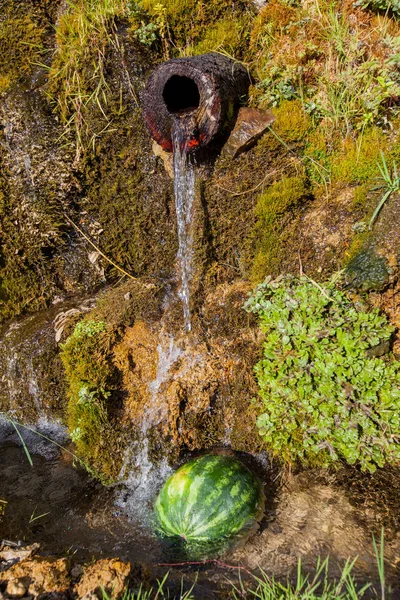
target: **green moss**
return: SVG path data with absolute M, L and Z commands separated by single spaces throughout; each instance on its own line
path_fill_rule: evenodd
M 287 177 L 271 185 L 259 198 L 256 207 L 256 214 L 257 220 L 253 234 L 255 241 L 255 257 L 251 275 L 254 282 L 261 281 L 268 275 L 276 271 L 278 266 L 281 253 L 287 253 L 286 243 L 291 243 L 281 238 L 284 226 L 283 217 L 308 196 L 308 191 L 304 177 Z
M 165 9 L 166 27 L 168 30 L 169 46 L 171 54 L 176 54 L 176 49 L 181 53 L 188 54 L 205 52 L 219 47 L 228 51 L 232 50 L 236 52 L 235 58 L 241 58 L 244 51 L 246 35 L 239 39 L 239 33 L 249 29 L 252 16 L 252 3 L 247 0 L 209 0 L 205 2 L 198 2 L 194 0 L 174 0 L 161 3 L 157 0 L 141 0 L 140 4 L 149 14 L 151 19 L 159 19 L 161 9 Z
M 355 209 L 365 207 L 366 204 L 368 200 L 368 195 L 370 186 L 367 184 L 361 184 L 363 185 L 358 185 L 354 190 L 354 192 L 353 205 Z
M 86 196 L 83 205 L 90 215 L 99 222 L 103 230 L 100 241 L 102 251 L 134 276 L 168 274 L 174 261 L 177 249 L 176 226 L 172 183 L 160 164 L 158 170 L 156 159 L 151 153 L 148 134 L 144 127 L 141 110 L 130 111 L 129 116 L 115 119 L 115 125 L 118 129 L 118 135 L 106 134 L 97 147 L 96 154 L 87 156 L 82 166 Z M 107 264 L 107 272 L 114 276 L 120 276 L 115 270 Z
M 339 149 L 331 156 L 331 172 L 333 184 L 346 184 L 363 183 L 368 181 L 372 181 L 380 174 L 378 164 L 381 152 L 386 152 L 389 144 L 388 136 L 380 129 L 375 126 L 367 130 L 356 139 L 350 138 L 346 138 Z
M 59 192 L 56 181 L 50 178 L 41 185 L 40 194 L 33 194 L 29 185 L 24 186 L 21 178 L 16 181 L 21 185 L 17 186 L 8 170 L 0 146 L 0 196 L 2 200 L 0 206 L 0 242 L 1 246 L 0 281 L 3 292 L 0 301 L 0 322 L 4 319 L 28 310 L 33 311 L 43 308 L 49 299 L 57 291 L 57 277 L 58 265 L 55 257 L 62 249 L 65 243 L 63 227 L 62 205 L 59 200 Z M 43 139 L 32 134 L 31 143 L 43 143 Z M 41 119 L 43 115 L 38 112 L 37 119 Z M 20 97 L 22 107 L 24 96 Z
M 83 320 L 78 323 L 73 332 L 62 346 L 61 357 L 65 370 L 68 387 L 68 396 L 67 419 L 70 435 L 76 446 L 76 453 L 90 471 L 106 482 L 114 480 L 118 474 L 121 466 L 121 448 L 117 442 L 119 431 L 112 403 L 113 397 L 112 393 L 116 387 L 117 372 L 111 361 L 110 348 L 114 335 L 112 328 L 106 326 L 105 321 Z
M 303 106 L 299 100 L 293 100 L 291 101 L 283 101 L 280 106 L 273 109 L 276 120 L 273 125 L 273 129 L 285 143 L 306 142 L 306 137 L 311 127 L 312 123 L 310 118 L 304 110 Z
M 29 74 L 34 63 L 40 61 L 43 50 L 44 37 L 46 32 L 46 27 L 40 25 L 37 18 L 33 15 L 24 13 L 29 9 L 29 4 L 10 2 L 5 14 L 0 22 L 0 93 L 8 91 L 14 84 L 22 80 L 25 76 Z
M 217 22 L 214 26 L 207 28 L 204 37 L 193 48 L 188 51 L 188 54 L 201 54 L 213 51 L 222 50 L 233 56 L 240 54 L 240 50 L 246 42 L 247 36 L 246 28 L 247 22 L 242 19 L 233 20 L 231 19 L 224 19 Z

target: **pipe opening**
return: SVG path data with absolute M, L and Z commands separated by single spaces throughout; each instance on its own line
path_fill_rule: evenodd
M 193 79 L 183 76 L 173 75 L 165 84 L 163 92 L 163 98 L 166 106 L 170 114 L 178 114 L 184 112 L 186 113 L 195 111 L 200 106 L 200 94 L 197 85 Z

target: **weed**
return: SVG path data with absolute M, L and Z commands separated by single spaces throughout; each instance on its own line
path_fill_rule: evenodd
M 260 390 L 258 426 L 259 432 L 272 452 L 290 464 L 298 462 L 308 465 L 327 466 L 337 461 L 360 465 L 362 470 L 372 472 L 386 463 L 397 463 L 400 457 L 400 451 L 397 441 L 400 431 L 400 362 L 371 357 L 367 351 L 390 340 L 394 329 L 378 311 L 359 312 L 343 293 L 332 286 L 320 286 L 305 276 L 298 279 L 292 276 L 283 276 L 273 281 L 269 277 L 260 285 L 245 305 L 245 309 L 259 316 L 261 329 L 265 336 L 262 360 L 254 367 Z
M 382 164 L 378 163 L 378 167 L 383 181 L 386 189 L 371 218 L 368 226 L 369 230 L 372 230 L 373 225 L 379 214 L 383 206 L 388 199 L 392 193 L 397 193 L 400 189 L 400 174 L 398 174 L 397 169 L 396 163 L 393 164 L 392 173 L 389 169 L 383 152 L 381 152 L 381 163 Z
M 254 67 L 259 80 L 257 102 L 262 105 L 278 106 L 283 100 L 300 99 L 308 113 L 322 126 L 328 139 L 337 131 L 344 136 L 356 131 L 361 131 L 369 125 L 386 123 L 394 110 L 400 91 L 400 79 L 396 65 L 400 51 L 400 38 L 395 35 L 389 35 L 387 22 L 384 18 L 376 27 L 365 27 L 361 19 L 355 18 L 350 9 L 332 2 L 322 3 L 314 2 L 304 5 L 288 7 L 284 0 L 274 0 L 268 3 L 254 23 L 248 59 Z
M 257 587 L 248 592 L 242 583 L 239 587 L 234 586 L 233 599 L 238 600 L 242 598 L 255 598 L 261 600 L 314 600 L 318 598 L 326 600 L 359 600 L 372 597 L 378 600 L 385 600 L 390 591 L 385 582 L 384 549 L 384 533 L 382 529 L 381 537 L 378 545 L 373 537 L 374 550 L 379 576 L 380 589 L 378 592 L 371 583 L 360 584 L 352 573 L 357 560 L 347 560 L 338 579 L 333 581 L 329 576 L 329 556 L 324 560 L 318 559 L 315 572 L 312 576 L 304 574 L 300 558 L 298 563 L 295 583 L 281 583 L 270 577 L 263 571 L 261 577 L 255 577 Z

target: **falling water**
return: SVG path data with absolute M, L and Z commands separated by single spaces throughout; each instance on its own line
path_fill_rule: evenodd
M 126 452 L 124 461 L 119 478 L 124 481 L 125 487 L 124 492 L 117 494 L 116 505 L 125 511 L 130 516 L 146 525 L 149 517 L 149 505 L 154 499 L 155 492 L 171 472 L 171 469 L 166 458 L 155 464 L 151 460 L 148 434 L 150 430 L 158 425 L 167 418 L 167 403 L 157 401 L 157 397 L 161 390 L 162 385 L 168 380 L 171 370 L 182 354 L 182 350 L 175 342 L 173 336 L 169 336 L 158 345 L 158 361 L 155 379 L 148 384 L 148 388 L 150 395 L 150 400 L 144 412 L 141 426 L 140 437 Z
M 191 331 L 190 298 L 190 285 L 192 274 L 193 236 L 192 220 L 195 189 L 195 170 L 188 154 L 188 141 L 194 126 L 192 118 L 189 114 L 188 116 L 174 119 L 173 132 L 174 172 L 174 179 L 175 201 L 177 218 L 178 240 L 179 247 L 177 256 L 180 270 L 180 285 L 179 296 L 183 303 L 184 321 L 186 331 Z

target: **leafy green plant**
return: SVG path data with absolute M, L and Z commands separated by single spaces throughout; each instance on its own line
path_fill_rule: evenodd
M 282 276 L 273 281 L 270 277 L 258 287 L 245 305 L 246 310 L 258 315 L 265 338 L 262 358 L 255 368 L 260 391 L 258 426 L 259 432 L 273 453 L 289 464 L 299 462 L 305 465 L 327 466 L 339 460 L 360 465 L 361 469 L 372 472 L 386 464 L 400 461 L 400 447 L 398 443 L 400 432 L 400 365 L 398 361 L 374 357 L 368 350 L 390 340 L 394 328 L 375 310 L 368 312 L 358 311 L 342 292 L 331 286 L 320 286 L 307 277 Z
M 391 14 L 396 17 L 400 17 L 400 0 L 358 0 L 355 4 L 355 6 L 360 6 L 365 9 L 370 9 L 374 11 L 378 11 L 387 13 Z

